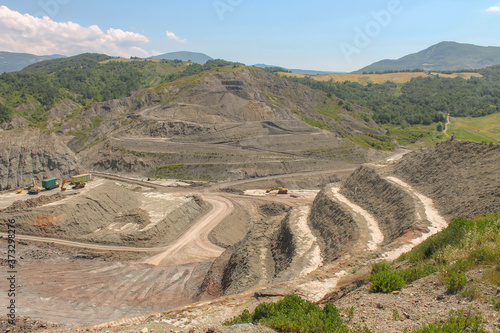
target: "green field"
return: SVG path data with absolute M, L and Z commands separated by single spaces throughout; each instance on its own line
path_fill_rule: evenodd
M 416 125 L 410 126 L 406 129 L 402 129 L 400 125 L 386 124 L 382 127 L 390 131 L 390 135 L 397 140 L 400 145 L 410 148 L 415 149 L 423 148 L 432 146 L 441 141 L 447 139 L 443 132 L 436 132 L 436 124 L 428 125 Z
M 469 117 L 465 118 L 450 118 L 451 122 L 448 126 L 447 134 L 451 136 L 452 133 L 456 133 L 457 139 L 468 140 L 479 142 L 487 142 L 500 143 L 500 112 L 483 117 L 479 117 L 473 118 Z

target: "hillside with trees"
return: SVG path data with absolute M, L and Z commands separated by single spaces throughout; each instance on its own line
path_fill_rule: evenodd
M 374 112 L 373 119 L 380 124 L 399 124 L 403 127 L 407 124 L 422 124 L 427 125 L 444 121 L 448 112 L 451 116 L 460 117 L 478 117 L 488 115 L 499 111 L 500 99 L 500 66 L 493 66 L 479 71 L 482 77 L 473 77 L 469 79 L 440 77 L 439 74 L 433 76 L 412 78 L 409 82 L 398 84 L 388 81 L 382 84 L 371 84 L 365 85 L 355 82 L 336 82 L 332 80 L 324 82 L 318 81 L 308 77 L 301 78 L 289 77 L 289 79 L 323 91 L 330 95 L 334 95 L 348 102 L 362 106 Z
M 47 111 L 63 100 L 70 100 L 83 107 L 87 107 L 98 102 L 126 97 L 133 91 L 173 81 L 181 77 L 195 74 L 212 68 L 225 66 L 232 63 L 222 60 L 210 60 L 204 65 L 183 62 L 179 60 L 118 59 L 102 54 L 83 54 L 77 56 L 40 62 L 27 67 L 23 71 L 0 74 L 0 122 L 8 121 L 14 112 L 24 117 L 33 125 L 43 127 L 47 116 Z
M 478 69 L 500 64 L 500 47 L 488 47 L 452 42 L 442 42 L 416 53 L 410 54 L 396 60 L 389 59 L 381 60 L 354 72 L 352 72 L 357 74 L 374 72 L 395 71 L 421 69 L 428 71 L 459 70 L 470 69 Z

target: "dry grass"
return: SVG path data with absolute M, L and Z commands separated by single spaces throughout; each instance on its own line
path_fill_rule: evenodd
M 280 76 L 306 77 L 307 76 L 318 81 L 328 81 L 332 79 L 337 82 L 342 82 L 346 81 L 357 82 L 361 84 L 369 84 L 367 83 L 378 84 L 384 83 L 387 81 L 391 81 L 397 83 L 405 83 L 409 81 L 413 78 L 439 74 L 440 77 L 454 78 L 455 77 L 463 77 L 464 79 L 468 79 L 473 76 L 481 76 L 480 74 L 471 72 L 463 73 L 445 74 L 433 73 L 429 74 L 425 72 L 403 72 L 395 73 L 373 74 L 361 74 L 339 73 L 334 73 L 318 75 L 310 75 L 286 73 L 280 72 Z

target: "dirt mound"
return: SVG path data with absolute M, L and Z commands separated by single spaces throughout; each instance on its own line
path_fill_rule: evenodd
M 9 319 L 11 319 L 6 316 L 0 316 L 0 330 L 3 332 L 10 332 L 27 333 L 36 331 L 41 330 L 41 331 L 56 330 L 58 329 L 58 325 L 52 324 L 38 320 L 32 319 L 28 317 L 22 317 L 16 316 L 15 325 L 10 324 Z
M 490 213 L 500 211 L 500 146 L 488 144 L 457 140 L 452 142 L 448 141 L 442 142 L 431 148 L 418 151 L 405 155 L 401 161 L 394 166 L 394 173 L 399 177 L 433 199 L 436 207 L 449 221 L 462 216 L 469 218 L 485 213 Z
M 54 177 L 61 179 L 66 178 L 79 172 L 79 165 L 75 154 L 54 134 L 48 131 L 43 131 L 33 128 L 25 128 L 23 129 L 6 131 L 0 132 L 0 189 L 21 187 L 30 183 L 33 177 L 40 183 L 42 179 Z
M 357 204 L 372 214 L 378 222 L 380 229 L 385 237 L 385 241 L 389 242 L 393 240 L 403 232 L 412 226 L 418 220 L 415 202 L 411 196 L 399 187 L 380 176 L 375 169 L 366 166 L 362 166 L 355 171 L 343 184 L 340 192 L 352 201 Z
M 158 244 L 164 244 L 173 239 L 183 232 L 202 211 L 203 203 L 191 198 L 175 198 L 170 195 L 142 194 L 133 192 L 111 181 L 96 180 L 87 185 L 78 195 L 67 196 L 61 201 L 59 195 L 48 197 L 43 196 L 23 203 L 16 203 L 15 208 L 0 212 L 0 221 L 6 221 L 12 218 L 16 219 L 17 231 L 21 234 L 60 238 L 72 240 L 109 244 L 128 244 L 138 246 L 152 246 Z M 5 231 L 8 226 L 4 223 L 0 223 L 0 230 Z M 150 215 L 149 210 L 155 215 Z
M 197 296 L 197 301 L 201 301 L 210 300 L 220 297 L 224 295 L 224 290 L 222 286 L 222 281 L 225 269 L 228 264 L 231 257 L 234 252 L 234 247 L 228 247 L 223 253 L 223 254 L 216 259 L 211 266 L 204 279 L 201 285 L 200 290 Z
M 275 216 L 280 215 L 284 213 L 290 209 L 286 206 L 282 204 L 276 203 L 267 203 L 269 204 L 260 205 L 259 210 L 262 214 L 270 216 Z
M 146 225 L 150 222 L 150 216 L 148 212 L 141 208 L 135 208 L 130 210 L 126 211 L 121 215 L 120 216 L 116 216 L 114 220 L 115 223 L 122 223 L 126 224 L 131 223 L 136 223 L 141 226 Z
M 0 211 L 6 213 L 25 210 L 27 209 L 45 205 L 54 202 L 59 201 L 65 197 L 62 193 L 58 193 L 48 196 L 44 195 L 35 197 L 24 201 L 22 200 L 15 201 L 12 205 Z
M 346 250 L 360 238 L 359 229 L 352 215 L 339 203 L 335 200 L 328 184 L 325 188 L 320 191 L 316 197 L 312 206 L 309 221 L 315 235 L 318 239 L 325 261 L 331 261 L 339 256 L 342 252 Z

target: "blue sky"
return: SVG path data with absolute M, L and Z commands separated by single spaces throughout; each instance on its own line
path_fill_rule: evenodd
M 485 46 L 500 46 L 500 2 L 494 1 L 446 0 L 442 1 L 420 0 L 360 0 L 351 2 L 332 0 L 305 1 L 289 0 L 194 0 L 190 1 L 148 0 L 135 1 L 127 0 L 0 0 L 0 51 L 73 55 L 86 52 L 96 52 L 125 57 L 135 56 L 144 57 L 174 51 L 186 51 L 203 52 L 212 57 L 241 62 L 249 65 L 260 63 L 279 65 L 283 67 L 335 71 L 352 71 L 382 59 L 393 59 L 416 52 L 442 41 L 454 41 Z

